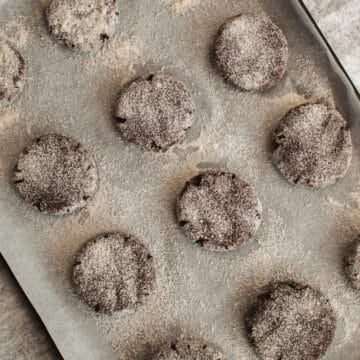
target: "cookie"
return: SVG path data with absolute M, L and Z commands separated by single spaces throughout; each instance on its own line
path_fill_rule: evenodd
M 47 8 L 46 13 L 48 25 L 50 31 L 56 39 L 64 43 L 71 48 L 74 48 L 84 52 L 100 49 L 114 34 L 119 15 L 117 4 L 117 0 L 51 0 Z
M 351 284 L 355 289 L 360 290 L 360 236 L 359 239 L 354 243 L 350 253 L 347 257 L 346 260 L 345 265 L 346 273 Z
M 22 56 L 18 50 L 11 44 L 6 40 L 0 38 L 0 106 L 4 104 L 9 104 L 22 88 L 24 84 L 25 80 L 25 62 Z
M 155 277 L 153 259 L 146 247 L 136 239 L 130 236 L 126 236 L 120 233 L 110 233 L 97 236 L 83 247 L 77 256 L 75 262 L 73 269 L 73 282 L 77 293 L 89 306 L 100 312 L 111 314 L 117 311 L 125 309 L 131 309 L 141 304 L 143 304 L 146 298 L 154 287 Z
M 333 339 L 336 327 L 336 319 L 334 311 L 327 298 L 318 291 L 308 286 L 290 282 L 273 284 L 267 292 L 259 297 L 248 320 L 248 329 L 250 338 L 260 359 L 272 360 L 285 359 L 297 360 L 312 359 L 318 359 L 325 354 Z
M 214 46 L 214 61 L 216 66 L 225 79 L 241 90 L 248 91 L 259 91 L 269 89 L 279 82 L 285 73 L 288 57 L 288 48 L 286 39 L 283 33 L 272 21 L 265 17 L 253 14 L 241 14 L 226 21 L 221 27 L 215 39 Z
M 196 341 L 181 341 L 183 342 L 173 343 L 163 348 L 152 360 L 226 360 L 226 358 L 218 351 L 214 349 L 206 344 Z
M 338 179 L 343 177 L 346 173 L 351 163 L 352 153 L 352 143 L 350 131 L 346 128 L 347 124 L 343 117 L 336 110 L 332 110 L 321 104 L 307 104 L 296 107 L 289 111 L 281 121 L 275 133 L 274 142 L 275 147 L 272 157 L 274 163 L 278 169 L 290 182 L 311 187 L 324 187 L 333 184 Z
M 237 248 L 254 236 L 261 222 L 261 217 L 262 207 L 253 188 L 246 182 L 235 175 L 227 172 L 223 172 L 207 171 L 196 176 L 186 183 L 180 195 L 177 205 L 177 216 L 179 224 L 191 240 L 197 243 L 206 249 L 219 251 L 222 250 L 231 250 Z
M 186 132 L 192 125 L 193 115 L 195 110 L 195 106 L 191 96 L 185 85 L 173 76 L 160 73 L 144 78 L 140 78 L 135 80 L 123 90 L 120 96 L 117 108 L 116 116 L 118 126 L 123 138 L 130 142 L 135 143 L 139 148 L 156 152 L 165 151 L 172 145 L 184 138 Z
M 39 137 L 26 147 L 20 155 L 15 168 L 14 181 L 16 188 L 23 199 L 37 208 L 41 211 L 49 214 L 60 215 L 68 214 L 84 207 L 88 201 L 94 194 L 97 188 L 98 176 L 96 165 L 92 156 L 77 140 L 54 134 Z

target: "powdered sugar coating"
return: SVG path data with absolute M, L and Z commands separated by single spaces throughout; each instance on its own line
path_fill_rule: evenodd
M 257 91 L 269 89 L 279 82 L 285 73 L 288 56 L 288 50 L 286 38 L 283 33 L 272 21 L 265 17 L 253 14 L 241 14 L 226 21 L 220 29 L 216 37 L 214 45 L 214 51 L 215 63 L 222 74 L 224 78 L 240 89 L 247 91 Z
M 334 310 L 328 300 L 318 291 L 308 286 L 296 283 L 279 283 L 271 285 L 268 292 L 260 296 L 248 321 L 249 336 L 259 357 L 268 360 L 278 359 L 305 360 L 313 360 L 318 359 L 325 354 L 333 339 L 336 327 L 336 319 Z
M 227 360 L 224 356 L 220 351 L 216 350 L 209 346 L 203 343 L 196 341 L 181 341 L 167 346 L 156 355 L 152 360 Z
M 98 176 L 95 162 L 91 154 L 79 143 L 76 140 L 55 134 L 51 134 L 35 139 L 31 144 L 26 147 L 20 155 L 15 167 L 14 182 L 19 193 L 22 198 L 43 212 L 55 215 L 62 215 L 71 213 L 84 207 L 88 201 L 95 193 L 97 188 Z
M 67 46 L 78 49 L 85 52 L 99 49 L 114 33 L 119 14 L 117 8 L 117 0 L 51 0 L 47 10 L 47 19 L 50 32 L 59 40 L 64 42 Z
M 360 236 L 359 238 L 353 245 L 351 253 L 347 256 L 346 261 L 346 272 L 349 280 L 351 284 L 355 289 L 360 290 Z
M 85 245 L 76 258 L 73 270 L 73 279 L 76 291 L 88 305 L 98 311 L 110 314 L 116 311 L 133 308 L 143 303 L 153 288 L 155 280 L 155 275 L 153 263 L 153 259 L 146 247 L 136 239 L 130 236 L 126 236 L 120 233 L 101 234 Z
M 118 126 L 122 135 L 127 141 L 132 142 L 144 150 L 161 151 L 165 151 L 172 145 L 178 142 L 185 136 L 186 132 L 192 125 L 193 115 L 195 108 L 191 95 L 183 83 L 173 76 L 166 74 L 158 73 L 147 78 L 140 78 L 135 80 L 123 90 L 120 96 L 116 113 Z
M 275 133 L 274 142 L 276 147 L 273 153 L 273 162 L 281 173 L 292 183 L 305 185 L 311 187 L 324 187 L 334 183 L 338 179 L 343 177 L 346 173 L 351 163 L 352 155 L 352 143 L 350 131 L 346 127 L 346 121 L 336 110 L 332 110 L 321 104 L 307 104 L 291 109 L 281 121 Z
M 177 215 L 179 223 L 191 240 L 210 250 L 231 250 L 237 248 L 245 242 L 252 238 L 257 231 L 261 221 L 261 216 L 262 208 L 254 190 L 249 184 L 232 173 L 207 171 L 193 178 L 186 183 L 180 195 L 177 206 Z
M 6 40 L 0 38 L 0 105 L 6 104 L 10 102 L 18 93 L 24 85 L 25 75 L 25 62 L 22 56 L 16 48 Z

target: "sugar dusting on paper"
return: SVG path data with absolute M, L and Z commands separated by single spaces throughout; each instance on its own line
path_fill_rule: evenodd
M 0 30 L 0 38 L 3 38 L 17 45 L 16 46 L 16 47 L 21 48 L 25 46 L 27 42 L 29 35 L 29 29 L 25 26 L 22 24 L 26 21 L 21 16 L 16 20 L 10 20 L 5 23 L 6 32 L 2 30 Z
M 359 180 L 355 191 L 347 193 L 341 193 L 341 200 L 336 196 L 329 196 L 328 199 L 330 206 L 341 215 L 348 221 L 352 229 L 354 229 L 358 232 L 360 232 L 360 178 Z
M 125 76 L 124 82 L 132 77 L 136 72 L 136 67 L 140 65 L 144 64 L 142 48 L 139 40 L 135 39 L 127 39 L 120 35 L 119 37 L 111 41 L 100 51 L 96 54 L 93 54 L 84 61 L 84 65 L 90 70 L 94 70 L 98 66 L 115 71 L 117 75 Z
M 176 13 L 180 14 L 197 6 L 200 5 L 201 1 L 205 1 L 203 0 L 168 0 L 166 1 L 170 1 L 171 4 Z
M 0 112 L 0 132 L 5 129 L 13 125 L 18 119 L 18 114 L 13 110 L 10 109 L 6 110 L 2 111 L 4 112 Z

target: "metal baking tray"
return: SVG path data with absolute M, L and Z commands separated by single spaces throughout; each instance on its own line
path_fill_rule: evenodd
M 27 61 L 27 84 L 13 104 L 0 114 L 0 250 L 65 359 L 140 359 L 148 359 L 164 343 L 179 337 L 199 338 L 220 347 L 229 359 L 257 359 L 245 334 L 244 318 L 255 297 L 269 281 L 291 279 L 307 283 L 321 290 L 330 300 L 337 314 L 338 325 L 335 339 L 325 359 L 355 360 L 360 352 L 360 297 L 348 284 L 343 272 L 343 255 L 360 230 L 360 128 L 358 94 L 301 2 L 282 0 L 259 0 L 187 1 L 176 9 L 174 0 L 120 0 L 121 19 L 116 39 L 109 49 L 93 56 L 76 54 L 55 43 L 48 33 L 44 21 L 43 10 L 47 0 L 0 0 L 0 31 L 17 45 Z M 270 160 L 271 133 L 280 119 L 291 107 L 310 100 L 320 100 L 333 105 L 346 117 L 351 128 L 355 150 L 352 165 L 346 177 L 334 185 L 322 190 L 310 190 L 288 184 L 275 169 Z M 263 222 L 255 238 L 238 250 L 224 253 L 209 252 L 188 241 L 177 225 L 174 216 L 174 204 L 184 182 L 193 175 L 207 168 L 229 169 L 253 184 L 263 204 Z M 134 312 L 121 312 L 111 317 L 94 313 L 77 298 L 71 287 L 70 272 L 75 252 L 89 239 L 102 231 L 121 230 L 135 235 L 150 248 L 156 262 L 157 286 L 146 304 Z M 58 132 L 78 138 L 92 151 L 97 160 L 101 179 L 98 193 L 85 209 L 74 215 L 65 217 L 46 216 L 28 207 L 17 195 L 11 182 L 13 165 L 19 152 L 36 135 Z M 113 122 L 114 103 L 123 83 L 137 76 L 160 70 L 177 75 L 193 93 L 197 109 L 196 123 L 184 141 L 164 154 L 144 153 L 121 140 Z M 221 76 L 212 67 L 209 54 L 215 33 L 225 19 L 242 12 L 264 12 L 282 28 L 289 42 L 290 54 L 288 70 L 283 80 L 271 90 L 254 94 L 240 92 L 223 82 Z

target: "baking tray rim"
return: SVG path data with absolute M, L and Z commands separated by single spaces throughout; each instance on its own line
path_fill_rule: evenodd
M 321 48 L 325 50 L 327 58 L 332 62 L 332 68 L 337 67 L 338 69 L 337 75 L 346 86 L 351 88 L 356 98 L 360 100 L 360 93 L 349 74 L 344 67 L 341 61 L 317 23 L 315 19 L 306 5 L 303 0 L 291 0 L 290 2 L 293 7 L 302 21 L 304 26 L 309 29 Z M 62 351 L 56 340 L 56 336 L 44 319 L 41 314 L 41 310 L 37 308 L 30 296 L 24 287 L 22 286 L 16 273 L 16 269 L 14 269 L 6 258 L 6 254 L 0 250 L 0 256 L 1 256 L 16 282 L 17 285 L 26 298 L 36 315 L 41 321 L 44 327 L 53 343 L 60 356 L 65 359 Z M 306 24 L 306 20 L 308 20 L 312 29 Z

